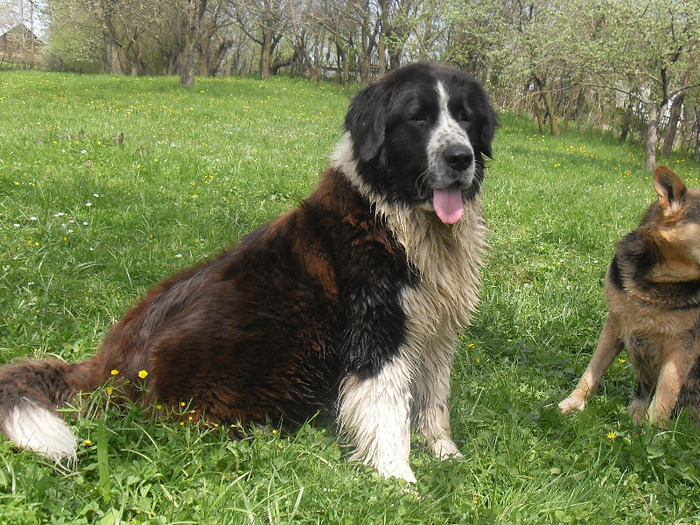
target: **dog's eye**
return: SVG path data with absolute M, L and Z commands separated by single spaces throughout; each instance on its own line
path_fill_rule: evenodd
M 428 121 L 428 117 L 427 113 L 423 112 L 416 112 L 409 117 L 409 121 L 416 123 L 424 123 Z

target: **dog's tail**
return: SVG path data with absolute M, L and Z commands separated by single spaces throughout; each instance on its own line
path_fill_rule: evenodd
M 56 409 L 71 403 L 79 392 L 88 392 L 96 389 L 107 380 L 96 359 L 92 358 L 79 363 L 70 364 L 56 360 L 39 361 L 23 360 L 0 368 L 0 430 L 20 448 L 29 449 L 59 463 L 66 461 L 70 463 L 76 459 L 77 439 Z

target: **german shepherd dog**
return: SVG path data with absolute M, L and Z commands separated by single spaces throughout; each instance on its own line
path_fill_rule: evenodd
M 92 391 L 110 379 L 112 369 L 131 399 L 175 407 L 189 402 L 195 418 L 224 424 L 302 423 L 320 411 L 331 414 L 354 450 L 353 457 L 375 467 L 381 475 L 416 481 L 408 461 L 412 428 L 424 436 L 427 448 L 440 459 L 460 455 L 451 437 L 448 405 L 450 372 L 456 340 L 478 302 L 479 273 L 486 229 L 480 201 L 485 156 L 489 156 L 497 118 L 481 85 L 466 73 L 442 65 L 422 63 L 399 68 L 355 95 L 345 119 L 346 132 L 316 190 L 302 204 L 246 236 L 217 259 L 163 281 L 109 330 L 98 354 L 75 365 L 57 361 L 26 361 L 0 368 L 0 430 L 20 447 L 31 449 L 57 461 L 75 458 L 75 438 L 55 408 L 72 402 L 79 393 Z
M 662 422 L 672 417 L 678 408 L 687 407 L 698 417 L 700 409 L 700 190 L 687 188 L 678 176 L 665 167 L 658 166 L 652 181 L 659 199 L 649 207 L 637 229 L 626 236 L 619 242 L 607 273 L 605 284 L 609 309 L 609 315 L 591 361 L 571 395 L 558 404 L 563 413 L 584 409 L 586 403 L 596 390 L 604 373 L 624 346 L 627 350 L 638 380 L 637 388 L 627 413 L 636 421 L 647 419 L 652 422 Z

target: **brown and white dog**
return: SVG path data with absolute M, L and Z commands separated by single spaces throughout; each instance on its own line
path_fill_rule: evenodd
M 651 421 L 669 420 L 677 407 L 688 407 L 696 416 L 700 414 L 700 190 L 687 188 L 678 176 L 661 165 L 655 171 L 653 183 L 659 199 L 650 206 L 637 229 L 623 238 L 618 244 L 605 281 L 609 310 L 609 315 L 592 359 L 574 391 L 558 405 L 563 413 L 584 409 L 586 403 L 596 390 L 602 377 L 622 348 L 626 348 L 638 379 L 636 392 L 627 412 L 636 420 L 646 418 Z
M 55 410 L 105 383 L 114 369 L 126 395 L 140 402 L 175 406 L 187 401 L 196 419 L 219 423 L 302 423 L 319 411 L 330 411 L 354 450 L 353 457 L 374 467 L 384 476 L 416 481 L 409 464 L 411 427 L 425 436 L 427 447 L 440 459 L 460 454 L 451 437 L 448 403 L 451 367 L 457 334 L 467 325 L 478 300 L 479 271 L 486 229 L 480 199 L 485 156 L 489 156 L 497 118 L 484 91 L 471 76 L 441 65 L 419 63 L 396 70 L 354 96 L 345 120 L 346 132 L 317 188 L 303 204 L 247 235 L 217 259 L 161 282 L 109 330 L 97 355 L 82 362 L 25 361 L 0 367 L 0 428 L 17 445 L 58 461 L 75 458 L 76 438 Z

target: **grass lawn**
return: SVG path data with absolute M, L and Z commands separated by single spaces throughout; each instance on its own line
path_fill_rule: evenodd
M 603 279 L 616 240 L 635 227 L 645 207 L 655 198 L 641 149 L 574 133 L 558 138 L 538 135 L 530 123 L 503 115 L 485 185 L 486 212 L 491 231 L 480 310 L 461 340 L 454 367 L 452 405 L 454 437 L 466 458 L 441 463 L 415 445 L 411 460 L 418 482 L 413 492 L 395 480 L 381 480 L 369 469 L 346 461 L 334 429 L 310 424 L 293 434 L 263 428 L 234 443 L 222 431 L 161 421 L 148 411 L 107 409 L 73 421 L 81 443 L 76 469 L 67 472 L 0 439 L 0 522 L 4 524 L 63 523 L 187 523 L 210 524 L 267 523 L 636 523 L 692 523 L 700 520 L 700 433 L 684 415 L 664 429 L 631 423 L 625 412 L 635 382 L 624 352 L 606 375 L 601 390 L 583 415 L 560 417 L 555 404 L 567 395 L 590 358 L 606 314 Z M 134 78 L 3 71 L 0 84 L 0 363 L 19 356 L 58 356 L 71 362 L 93 354 L 108 326 L 160 279 L 212 256 L 256 226 L 297 204 L 310 192 L 337 142 L 350 95 L 338 87 L 276 77 L 266 83 L 250 79 L 198 79 L 193 91 L 179 90 L 177 78 Z M 700 166 L 680 157 L 667 161 L 690 185 L 700 186 Z

